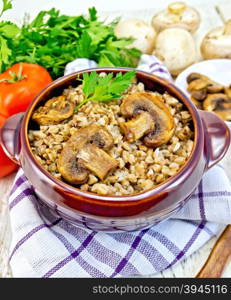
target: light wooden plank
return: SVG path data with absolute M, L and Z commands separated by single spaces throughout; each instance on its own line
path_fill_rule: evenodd
M 11 272 L 8 264 L 8 260 L 9 250 L 11 239 L 11 234 L 10 223 L 8 207 L 8 198 L 13 181 L 15 177 L 15 173 L 14 173 L 2 179 L 0 179 L 0 277 L 9 277 L 11 276 Z

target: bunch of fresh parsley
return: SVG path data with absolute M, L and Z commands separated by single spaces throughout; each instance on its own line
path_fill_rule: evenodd
M 19 34 L 20 30 L 16 25 L 11 22 L 7 21 L 1 21 L 0 24 L 0 72 L 4 71 L 7 67 L 11 65 L 10 59 L 12 54 L 12 45 L 10 45 L 14 38 Z M 0 13 L 0 17 L 2 16 L 5 11 L 12 8 L 12 6 L 11 1 L 7 0 L 3 0 L 3 3 L 2 10 Z
M 114 28 L 116 24 L 116 20 L 109 24 L 98 20 L 96 8 L 89 8 L 89 16 L 80 15 L 74 16 L 61 15 L 58 10 L 53 8 L 48 11 L 42 11 L 30 22 L 26 20 L 21 28 L 10 22 L 0 21 L 0 73 L 12 65 L 19 62 L 25 62 L 36 63 L 46 68 L 54 79 L 63 75 L 65 65 L 69 62 L 77 58 L 87 58 L 96 61 L 99 66 L 115 66 L 136 67 L 139 58 L 141 54 L 140 51 L 134 48 L 128 49 L 127 46 L 133 41 L 130 39 L 118 39 L 114 33 Z M 3 8 L 0 16 L 8 9 L 12 7 L 11 0 L 3 0 Z

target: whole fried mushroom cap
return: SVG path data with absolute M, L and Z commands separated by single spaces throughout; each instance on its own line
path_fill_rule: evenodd
M 229 20 L 228 20 L 224 26 L 216 27 L 218 28 L 213 29 L 206 34 L 202 41 L 201 46 L 201 53 L 204 58 L 204 59 L 223 58 L 231 58 L 231 19 Z
M 152 20 L 152 24 L 156 31 L 159 32 L 167 28 L 173 27 L 177 27 L 182 28 L 192 33 L 193 33 L 198 29 L 200 22 L 200 16 L 198 11 L 194 8 L 189 6 L 184 2 L 174 2 L 169 5 L 166 9 L 160 12 L 153 16 Z
M 231 121 L 231 100 L 227 95 L 221 93 L 217 93 L 217 94 L 209 94 L 203 103 L 203 108 L 207 111 L 214 112 L 224 120 L 229 121 Z
M 145 145 L 149 147 L 157 147 L 169 141 L 173 134 L 175 129 L 175 123 L 173 118 L 168 108 L 164 103 L 161 95 L 153 93 L 143 92 L 138 92 L 129 95 L 124 98 L 121 107 L 121 114 L 128 118 L 137 118 L 138 115 L 142 115 L 146 112 L 150 115 L 152 119 L 154 124 L 149 126 L 148 132 L 143 131 L 144 141 Z M 143 124 L 137 124 L 137 127 L 144 128 Z M 154 126 L 154 129 L 151 127 Z
M 87 126 L 80 129 L 67 141 L 59 157 L 58 164 L 58 169 L 63 178 L 68 182 L 72 184 L 81 184 L 87 181 L 89 172 L 92 172 L 102 180 L 105 178 L 110 171 L 117 167 L 118 164 L 117 161 L 104 151 L 109 150 L 113 145 L 113 137 L 107 130 L 104 126 L 92 124 L 92 125 Z
M 33 114 L 31 119 L 41 125 L 47 125 L 58 124 L 64 120 L 70 118 L 74 113 L 74 104 L 66 100 L 67 99 L 63 96 L 58 96 L 60 97 L 55 97 L 47 101 L 44 106 L 40 106 Z

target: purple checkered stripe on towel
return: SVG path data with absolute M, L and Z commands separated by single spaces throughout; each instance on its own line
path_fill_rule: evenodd
M 149 65 L 149 66 L 151 73 L 157 73 L 155 72 L 167 74 L 170 77 L 169 73 L 165 67 L 164 66 L 159 64 L 159 62 L 154 62 Z
M 155 56 L 152 55 L 142 54 L 140 62 L 137 68 L 138 70 L 142 70 L 158 76 L 168 80 L 169 81 L 173 81 L 171 75 L 167 69 L 166 66 L 161 63 Z
M 115 250 L 110 249 L 101 244 L 97 238 L 100 233 L 86 229 L 77 228 L 60 218 L 56 218 L 44 205 L 40 205 L 39 213 L 42 221 L 39 225 L 33 228 L 17 241 L 11 254 L 10 261 L 21 247 L 42 230 L 49 229 L 53 236 L 58 239 L 67 251 L 66 257 L 61 260 L 47 270 L 42 277 L 52 277 L 67 264 L 71 262 L 75 262 L 79 266 L 84 269 L 90 277 L 111 277 L 135 275 L 140 275 L 140 273 L 131 261 L 131 257 L 137 252 L 141 253 L 149 262 L 153 267 L 153 273 L 158 272 L 170 267 L 185 256 L 202 231 L 206 231 L 208 235 L 212 236 L 213 234 L 206 226 L 204 206 L 203 203 L 203 183 L 201 182 L 199 186 L 197 194 L 193 194 L 193 198 L 197 198 L 200 204 L 201 222 L 191 222 L 195 227 L 193 234 L 189 237 L 183 248 L 180 248 L 175 244 L 166 236 L 155 230 L 155 227 L 137 232 L 117 233 L 103 233 L 118 242 L 128 246 L 126 253 L 122 256 Z M 37 207 L 38 203 L 34 192 L 23 173 L 16 179 L 12 194 L 19 188 L 20 192 L 19 195 L 10 201 L 10 210 L 15 210 L 21 201 L 30 201 Z M 108 265 L 114 270 L 110 274 L 106 274 L 92 264 L 88 262 L 82 253 L 86 250 L 98 261 Z M 174 258 L 170 261 L 153 245 L 146 241 L 145 236 L 148 236 L 162 244 L 162 246 L 172 253 Z M 70 235 L 80 242 L 80 246 L 76 248 L 69 240 Z M 206 197 L 214 196 L 214 191 L 211 195 L 207 192 Z M 69 234 L 60 233 L 59 229 Z

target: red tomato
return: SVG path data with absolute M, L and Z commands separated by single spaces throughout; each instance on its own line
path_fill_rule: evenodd
M 4 152 L 1 146 L 0 147 L 0 178 L 4 177 L 8 175 L 17 169 L 18 167 L 15 163 L 8 158 Z
M 43 67 L 36 64 L 24 63 L 19 63 L 14 65 L 4 72 L 0 74 L 0 113 L 3 115 L 10 116 L 17 113 L 24 112 L 35 97 L 42 89 L 52 81 L 50 74 Z
M 3 150 L 1 146 L 0 147 L 0 178 L 1 178 L 8 175 L 17 169 L 18 166 L 12 161 L 7 157 Z M 6 120 L 6 117 L 0 114 L 0 127 L 2 127 L 2 126 Z
M 0 129 L 2 127 L 6 120 L 6 116 L 5 116 L 0 113 Z

